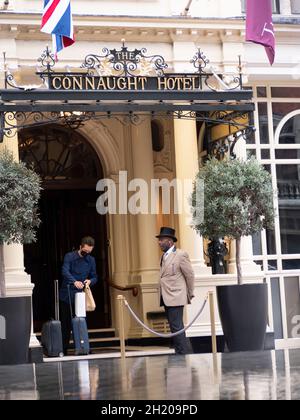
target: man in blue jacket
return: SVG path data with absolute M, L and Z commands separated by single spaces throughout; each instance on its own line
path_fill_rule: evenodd
M 83 291 L 85 285 L 92 286 L 97 283 L 97 279 L 95 258 L 90 255 L 94 248 L 95 242 L 92 237 L 85 237 L 81 240 L 81 244 L 79 250 L 65 254 L 62 270 L 62 276 L 63 280 L 60 292 L 60 309 L 64 354 L 67 354 L 67 350 L 69 345 L 72 321 L 71 319 L 70 300 L 74 311 L 75 294 Z

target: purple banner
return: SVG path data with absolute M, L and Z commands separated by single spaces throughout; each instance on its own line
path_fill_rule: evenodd
M 271 66 L 274 62 L 275 58 L 275 38 L 273 22 L 272 17 L 272 0 L 246 0 L 247 5 L 246 12 L 246 41 L 253 42 L 264 46 L 265 47 Z

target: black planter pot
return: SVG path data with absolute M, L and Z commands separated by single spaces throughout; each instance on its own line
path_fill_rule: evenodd
M 246 351 L 260 351 L 264 349 L 264 344 L 267 326 L 268 314 L 268 288 L 266 284 L 249 284 L 251 285 L 223 286 L 217 287 L 217 295 L 220 317 L 225 338 L 229 351 L 233 352 Z
M 31 297 L 7 297 L 5 298 L 0 298 L 0 365 L 23 364 L 28 363 L 29 344 L 31 329 Z

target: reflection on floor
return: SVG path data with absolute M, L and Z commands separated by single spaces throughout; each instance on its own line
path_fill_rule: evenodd
M 126 359 L 125 364 L 119 359 L 86 360 L 62 363 L 47 363 L 35 365 L 0 367 L 0 400 L 9 399 L 41 399 L 45 400 L 70 399 L 87 400 L 91 399 L 106 400 L 289 400 L 300 400 L 300 350 L 284 351 L 253 353 L 225 354 L 219 355 L 215 358 L 211 355 L 198 355 L 180 356 L 170 355 L 147 357 L 133 357 Z

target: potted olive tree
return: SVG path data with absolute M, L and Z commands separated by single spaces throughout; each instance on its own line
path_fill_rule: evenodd
M 241 267 L 241 237 L 253 235 L 267 228 L 272 230 L 274 223 L 274 193 L 271 176 L 259 163 L 256 159 L 252 158 L 246 161 L 237 159 L 227 159 L 220 161 L 216 159 L 210 159 L 200 170 L 197 176 L 192 197 L 193 227 L 202 236 L 211 240 L 217 240 L 226 237 L 236 241 L 236 252 L 237 286 L 217 286 L 217 294 L 220 316 L 226 342 L 230 351 L 257 350 L 263 349 L 268 317 L 268 292 L 266 284 L 243 284 L 243 275 Z M 203 203 L 198 201 L 200 185 L 204 186 L 204 217 L 199 217 Z
M 4 267 L 4 244 L 21 243 L 21 244 L 30 243 L 35 240 L 35 230 L 39 225 L 40 221 L 37 212 L 37 206 L 41 189 L 39 176 L 31 170 L 26 167 L 23 163 L 14 161 L 13 155 L 9 152 L 5 150 L 0 153 L 0 322 L 0 364 L 10 364 L 25 363 L 27 359 L 30 336 L 31 322 L 31 297 L 20 297 L 6 296 L 6 291 Z

